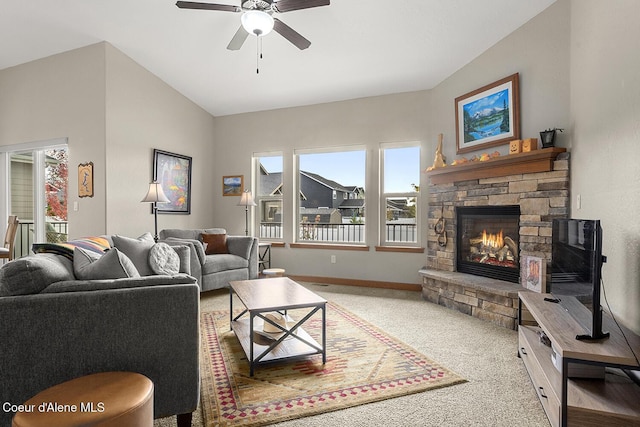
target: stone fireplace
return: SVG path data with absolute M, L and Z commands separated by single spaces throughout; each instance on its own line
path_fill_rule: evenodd
M 569 217 L 569 155 L 558 147 L 527 153 L 503 156 L 488 161 L 442 168 L 430 172 L 428 244 L 426 266 L 419 271 L 423 278 L 423 299 L 514 329 L 516 324 L 519 291 L 523 289 L 519 283 L 519 263 L 524 255 L 541 257 L 549 264 L 551 257 L 551 232 L 553 219 Z M 494 219 L 481 218 L 488 212 Z

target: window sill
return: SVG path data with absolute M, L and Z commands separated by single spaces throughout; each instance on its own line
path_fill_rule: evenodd
M 392 252 L 413 253 L 424 253 L 425 248 L 420 247 L 402 246 L 375 246 L 375 250 L 378 252 Z
M 365 245 L 341 244 L 314 243 L 301 243 L 291 243 L 288 245 L 292 248 L 309 249 L 323 249 L 338 250 L 361 251 L 369 251 L 369 246 Z

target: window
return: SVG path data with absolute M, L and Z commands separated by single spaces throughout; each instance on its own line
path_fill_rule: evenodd
M 282 155 L 259 155 L 255 157 L 257 184 L 256 198 L 259 226 L 259 237 L 263 239 L 282 239 L 282 211 L 283 159 Z
M 10 215 L 17 215 L 20 222 L 16 237 L 16 257 L 28 255 L 33 242 L 47 242 L 56 243 L 66 241 L 68 232 L 67 214 L 68 186 L 68 155 L 66 139 L 55 140 L 1 147 L 0 152 L 2 175 L 7 177 L 2 192 L 6 195 L 6 199 L 0 200 L 0 210 Z
M 298 217 L 297 242 L 319 242 L 360 244 L 365 242 L 365 186 L 366 152 L 363 148 L 339 151 L 297 151 L 298 175 L 297 213 Z
M 420 168 L 420 146 L 416 145 L 395 145 L 383 146 L 381 157 L 382 192 L 381 197 L 382 202 L 381 223 L 381 243 L 389 245 L 414 245 L 418 243 L 417 216 L 417 211 L 419 196 Z

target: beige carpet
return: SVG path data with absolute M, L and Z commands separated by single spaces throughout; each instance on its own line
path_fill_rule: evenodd
M 437 361 L 469 381 L 463 384 L 386 400 L 274 424 L 283 427 L 374 426 L 509 426 L 518 425 L 549 427 L 548 423 L 529 378 L 517 354 L 517 335 L 515 331 L 505 329 L 484 321 L 423 301 L 419 293 L 347 286 L 304 284 L 326 299 L 337 303 L 430 358 Z M 201 296 L 202 312 L 228 309 L 228 291 L 212 291 Z M 155 421 L 155 427 L 175 427 L 175 416 Z M 202 412 L 199 408 L 194 414 L 193 427 L 203 427 Z

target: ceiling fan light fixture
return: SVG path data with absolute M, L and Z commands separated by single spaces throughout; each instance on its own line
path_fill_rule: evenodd
M 240 19 L 243 27 L 248 33 L 259 37 L 267 35 L 274 28 L 274 20 L 272 16 L 266 12 L 254 10 L 244 12 Z

